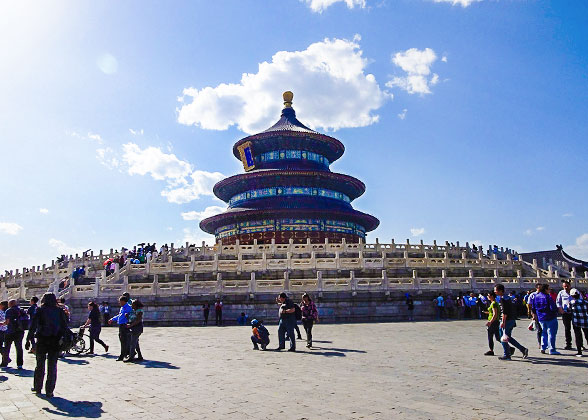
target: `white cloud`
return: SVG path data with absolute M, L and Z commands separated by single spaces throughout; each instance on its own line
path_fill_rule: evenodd
M 573 217 L 573 214 L 571 213 L 565 213 L 561 216 L 565 218 Z
M 588 233 L 584 233 L 576 239 L 575 244 L 564 247 L 564 250 L 573 257 L 585 260 L 588 260 Z
M 403 109 L 401 113 L 397 114 L 400 119 L 403 120 L 406 118 L 407 111 L 406 107 L 405 109 Z
M 454 6 L 459 5 L 463 7 L 464 8 L 469 6 L 473 3 L 483 1 L 481 0 L 432 0 L 436 3 L 450 3 Z
M 369 62 L 362 54 L 359 43 L 360 37 L 356 36 L 353 40 L 329 39 L 314 43 L 302 51 L 278 51 L 272 58 L 271 62 L 263 62 L 259 64 L 257 73 L 247 73 L 242 75 L 240 83 L 219 84 L 215 87 L 205 87 L 200 90 L 192 87 L 184 89 L 182 97 L 178 98 L 181 106 L 178 110 L 178 122 L 188 125 L 195 125 L 204 129 L 225 130 L 234 125 L 246 133 L 255 133 L 268 128 L 279 117 L 282 106 L 282 92 L 288 90 L 294 91 L 294 106 L 302 122 L 314 128 L 336 130 L 345 127 L 362 127 L 378 122 L 379 115 L 372 113 L 381 107 L 392 95 L 382 90 L 373 75 L 364 73 Z
M 40 208 L 39 211 L 41 214 L 48 214 L 49 212 L 50 211 L 46 208 Z
M 87 137 L 91 140 L 95 141 L 100 144 L 104 143 L 103 142 L 103 140 L 99 134 L 89 132 L 87 135 Z
M 17 235 L 22 229 L 23 231 L 23 227 L 16 223 L 4 222 L 0 222 L 0 233 L 2 233 L 10 235 Z
M 545 227 L 541 226 L 537 227 L 536 226 L 536 231 L 541 231 L 545 230 Z
M 120 167 L 120 160 L 115 154 L 113 149 L 109 147 L 105 147 L 107 148 L 102 148 L 96 149 L 96 156 L 99 162 L 110 169 L 115 169 Z
M 410 231 L 413 237 L 415 237 L 423 235 L 425 232 L 425 228 L 411 228 Z
M 98 57 L 96 61 L 99 69 L 105 74 L 110 75 L 116 73 L 118 69 L 118 61 L 112 54 L 106 53 Z
M 545 230 L 545 227 L 541 226 L 539 226 L 533 229 L 531 228 L 525 230 L 523 233 L 523 234 L 527 236 L 531 236 L 536 232 L 540 232 Z
M 361 8 L 366 8 L 366 0 L 300 0 L 305 2 L 312 11 L 317 13 L 321 13 L 325 10 L 332 5 L 336 3 L 343 2 L 346 4 L 349 9 L 351 9 L 357 6 Z
M 142 129 L 136 130 L 129 128 L 129 132 L 133 135 L 135 136 L 139 135 L 143 135 L 144 134 L 144 130 Z
M 422 50 L 412 48 L 405 51 L 396 53 L 392 59 L 394 64 L 406 72 L 406 76 L 400 77 L 395 77 L 385 84 L 389 87 L 397 87 L 406 91 L 410 94 L 418 93 L 422 95 L 432 93 L 430 87 L 438 83 L 439 79 L 438 75 L 434 73 L 431 76 L 431 66 L 437 59 L 435 52 L 429 48 Z
M 48 242 L 49 245 L 56 250 L 58 254 L 70 255 L 81 254 L 84 250 L 80 248 L 71 247 L 64 242 L 55 238 L 51 238 Z
M 130 175 L 150 175 L 154 180 L 166 181 L 167 186 L 160 194 L 170 202 L 180 204 L 189 202 L 199 198 L 203 195 L 213 195 L 212 189 L 215 183 L 223 179 L 224 175 L 218 172 L 209 172 L 198 170 L 193 170 L 192 165 L 185 161 L 181 160 L 174 154 L 163 153 L 160 148 L 152 147 L 141 149 L 137 144 L 129 143 L 123 145 L 122 161 L 127 165 L 127 170 Z
M 99 134 L 95 133 L 89 132 L 85 135 L 79 133 L 75 131 L 66 131 L 66 134 L 72 137 L 83 140 L 88 140 L 93 141 L 99 144 L 103 144 L 103 140 Z
M 199 221 L 204 219 L 215 215 L 221 213 L 227 209 L 221 206 L 209 206 L 204 210 L 200 212 L 194 211 L 186 212 L 182 212 L 181 215 L 184 220 L 197 220 Z
M 533 231 L 532 229 L 528 229 L 524 231 L 523 234 L 527 236 L 531 236 L 533 235 Z
M 448 60 L 447 56 L 443 56 L 441 59 L 441 61 L 447 63 L 448 61 Z

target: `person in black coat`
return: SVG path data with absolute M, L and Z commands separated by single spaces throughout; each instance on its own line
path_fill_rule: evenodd
M 56 298 L 53 293 L 46 293 L 41 300 L 41 305 L 38 309 L 31 328 L 35 331 L 35 337 L 37 338 L 36 361 L 36 366 L 34 374 L 34 385 L 32 390 L 38 394 L 42 393 L 41 392 L 45 375 L 45 362 L 47 362 L 47 379 L 45 385 L 46 396 L 49 398 L 53 397 L 57 376 L 57 362 L 60 352 L 59 340 L 64 336 L 67 326 L 67 317 L 63 309 L 58 306 Z
M 101 330 L 100 313 L 99 306 L 93 301 L 88 302 L 88 308 L 89 312 L 87 321 L 85 323 L 82 327 L 85 328 L 89 326 L 90 342 L 90 347 L 87 354 L 94 354 L 94 340 L 100 344 L 104 347 L 105 351 L 108 352 L 109 346 L 107 345 L 99 338 Z

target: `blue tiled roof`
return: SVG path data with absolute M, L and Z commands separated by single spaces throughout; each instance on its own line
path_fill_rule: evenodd
M 293 108 L 284 108 L 282 111 L 281 117 L 279 121 L 271 127 L 263 132 L 291 131 L 313 133 L 317 133 L 317 132 L 307 127 L 298 120 L 297 120 L 295 112 Z

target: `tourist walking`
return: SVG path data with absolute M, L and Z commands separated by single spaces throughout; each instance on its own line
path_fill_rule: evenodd
M 311 300 L 310 296 L 305 292 L 302 297 L 302 301 L 300 305 L 302 318 L 302 323 L 306 333 L 307 348 L 312 348 L 312 332 L 313 324 L 319 320 L 318 313 L 315 303 Z
M 289 298 L 285 292 L 282 292 L 276 299 L 276 303 L 280 306 L 279 311 L 279 321 L 278 332 L 279 346 L 276 350 L 281 350 L 285 349 L 286 333 L 290 342 L 290 347 L 287 351 L 296 352 L 296 338 L 294 334 L 294 326 L 296 322 L 294 302 Z
M 86 328 L 89 327 L 90 343 L 90 347 L 87 353 L 90 354 L 94 354 L 94 343 L 95 341 L 103 346 L 104 350 L 108 353 L 109 346 L 104 343 L 99 337 L 101 332 L 100 312 L 98 306 L 95 302 L 92 301 L 88 303 L 88 318 L 82 328 Z
M 436 319 L 439 320 L 443 317 L 443 312 L 445 304 L 444 298 L 443 297 L 441 293 L 439 293 L 438 297 L 434 299 L 434 302 L 436 310 Z
M 23 358 L 23 350 L 22 343 L 26 326 L 24 323 L 28 321 L 28 317 L 25 312 L 20 309 L 16 300 L 12 299 L 8 301 L 8 308 L 5 313 L 5 322 L 7 326 L 4 339 L 4 350 L 2 356 L 2 360 L 0 367 L 7 367 L 10 360 L 9 356 L 12 344 L 14 343 L 16 358 L 17 369 L 22 369 L 24 361 Z
M 488 293 L 489 304 L 487 313 L 488 315 L 488 322 L 486 322 L 488 343 L 490 349 L 483 355 L 490 356 L 494 355 L 494 340 L 500 342 L 499 328 L 500 320 L 500 309 L 499 305 L 496 301 L 496 293 L 492 291 Z
M 108 321 L 110 318 L 110 309 L 109 304 L 105 301 L 103 301 L 99 308 L 100 312 L 101 313 L 104 326 L 108 326 Z
M 35 317 L 31 326 L 37 339 L 36 360 L 36 366 L 34 374 L 34 384 L 32 390 L 38 394 L 42 391 L 44 376 L 45 378 L 45 362 L 47 365 L 47 378 L 45 384 L 45 391 L 48 398 L 54 397 L 53 396 L 57 378 L 57 362 L 60 352 L 59 340 L 64 334 L 67 328 L 67 320 L 64 311 L 58 306 L 56 298 L 53 293 L 45 293 L 41 301 L 41 305 L 38 309 Z
M 222 326 L 222 311 L 223 305 L 221 300 L 217 299 L 215 305 L 215 325 L 218 326 Z
M 501 337 L 501 341 L 503 348 L 503 356 L 499 357 L 500 360 L 511 360 L 512 351 L 509 345 L 510 343 L 523 354 L 523 359 L 528 358 L 528 349 L 521 345 L 512 335 L 512 331 L 516 326 L 516 318 L 517 320 L 516 310 L 510 298 L 504 295 L 504 284 L 496 284 L 494 288 L 495 295 L 500 297 L 499 305 L 501 314 L 501 321 L 499 327 L 499 333 Z M 503 341 L 506 337 L 507 341 Z
M 0 304 L 0 362 L 3 357 L 4 351 L 4 347 L 5 337 L 7 329 L 7 327 L 5 319 L 5 312 L 8 308 L 8 301 L 1 301 Z
M 533 319 L 534 324 L 534 328 L 536 332 L 536 335 L 539 349 L 542 349 L 542 339 L 543 335 L 541 326 L 533 309 L 533 301 L 536 295 L 538 294 L 542 284 L 537 283 L 535 286 L 536 290 L 530 293 L 528 300 L 528 304 L 530 309 L 531 314 L 531 318 Z
M 33 328 L 29 328 L 26 339 L 25 349 L 29 350 L 29 353 L 35 353 L 36 345 Z M 40 300 L 35 296 L 30 299 L 30 306 L 27 310 L 27 314 L 31 323 L 38 308 L 38 301 Z
M 582 298 L 580 292 L 576 289 L 571 289 L 570 294 L 572 298 L 570 302 L 571 312 L 577 352 L 575 356 L 582 357 L 583 342 L 582 341 L 582 331 L 587 344 L 588 342 L 588 302 Z
M 547 348 L 549 348 L 549 353 L 553 355 L 561 354 L 556 349 L 556 337 L 558 329 L 558 323 L 557 316 L 558 312 L 556 304 L 549 294 L 549 284 L 542 284 L 537 295 L 536 294 L 532 302 L 533 307 L 533 311 L 536 315 L 542 329 L 542 346 L 541 353 L 545 353 Z
M 209 315 L 210 310 L 210 306 L 208 302 L 207 302 L 202 305 L 203 319 L 203 325 L 206 326 L 207 326 Z
M 126 362 L 131 362 L 135 360 L 144 360 L 139 349 L 139 338 L 143 331 L 143 322 L 144 314 L 143 309 L 144 305 L 136 298 L 132 303 L 132 311 L 129 315 L 129 322 L 126 327 L 130 330 L 129 354 L 128 358 L 123 361 Z M 136 354 L 139 353 L 139 357 L 135 359 Z
M 408 321 L 414 321 L 414 302 L 412 296 L 408 293 L 405 294 L 406 299 L 406 303 L 408 316 Z
M 129 298 L 123 295 L 119 298 L 119 302 L 120 306 L 119 314 L 115 316 L 109 320 L 109 324 L 116 323 L 119 329 L 120 353 L 119 357 L 115 360 L 119 361 L 123 361 L 125 357 L 129 354 L 130 346 L 130 332 L 127 327 L 129 315 L 132 311 L 131 305 L 128 304 Z
M 556 300 L 556 304 L 558 311 L 561 315 L 565 333 L 565 341 L 566 343 L 564 349 L 567 350 L 572 350 L 572 315 L 570 305 L 570 296 L 571 286 L 569 280 L 562 280 L 562 290 L 558 294 Z

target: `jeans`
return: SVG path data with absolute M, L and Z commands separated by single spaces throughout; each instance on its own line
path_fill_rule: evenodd
M 542 350 L 546 350 L 547 347 L 549 347 L 550 353 L 556 351 L 556 337 L 558 329 L 558 321 L 556 317 L 551 320 L 545 321 L 540 321 L 541 326 L 542 330 Z
M 503 349 L 503 356 L 509 358 L 511 355 L 510 348 L 509 344 L 513 346 L 519 350 L 524 353 L 526 349 L 512 337 L 512 331 L 514 327 L 516 327 L 516 320 L 506 320 L 504 329 L 499 327 L 499 333 L 501 337 L 505 334 L 509 337 L 508 342 L 501 342 Z
M 222 327 L 222 310 L 215 310 L 215 323 L 217 326 L 221 325 Z
M 588 342 L 588 328 L 584 327 L 585 328 L 582 328 L 578 326 L 573 326 L 575 337 L 577 352 L 577 353 L 581 354 L 582 352 L 583 345 L 582 338 L 582 333 L 583 331 L 587 344 Z
M 312 346 L 312 329 L 314 321 L 313 319 L 303 319 L 302 321 L 304 329 L 305 329 L 307 340 L 307 346 Z
M 251 340 L 254 346 L 254 349 L 258 349 L 258 344 L 262 346 L 262 348 L 265 348 L 270 342 L 269 337 L 265 343 L 254 335 L 252 335 L 251 338 Z
M 5 333 L 4 344 L 4 350 L 2 356 L 2 363 L 3 367 L 8 365 L 9 356 L 12 343 L 14 342 L 16 352 L 17 366 L 23 366 L 23 350 L 22 343 L 24 336 L 24 330 L 19 332 Z
M 287 332 L 290 343 L 290 349 L 295 351 L 296 345 L 294 331 L 294 326 L 296 322 L 295 318 L 292 317 L 292 319 L 286 318 L 280 318 L 279 323 L 278 331 L 279 347 L 281 348 L 285 348 L 285 336 Z
M 562 321 L 564 325 L 565 333 L 566 347 L 568 348 L 572 346 L 572 314 L 570 313 L 563 313 L 562 316 Z
M 496 322 L 491 323 L 489 327 L 487 328 L 488 342 L 489 348 L 492 352 L 494 349 L 494 339 L 496 339 L 496 341 L 500 342 L 499 327 L 499 321 L 494 321 Z
M 131 333 L 130 337 L 129 348 L 129 357 L 130 359 L 134 359 L 137 353 L 139 342 L 139 336 L 141 335 L 141 331 L 137 333 Z M 140 357 L 142 358 L 142 354 Z
M 130 350 L 130 332 L 128 328 L 124 324 L 120 324 L 119 327 L 119 338 L 121 349 L 119 358 L 122 359 L 128 355 Z
M 40 393 L 41 391 L 45 374 L 45 362 L 47 362 L 47 377 L 45 385 L 45 390 L 47 394 L 52 394 L 56 385 L 57 373 L 57 362 L 60 352 L 57 338 L 39 338 L 36 350 L 36 366 L 34 374 L 34 388 L 36 392 Z

